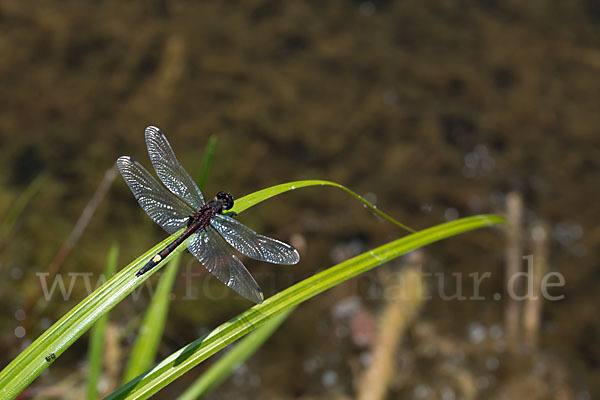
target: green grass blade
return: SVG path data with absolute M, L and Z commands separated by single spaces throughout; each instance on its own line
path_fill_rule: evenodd
M 334 182 L 323 180 L 304 180 L 300 181 L 295 181 L 273 186 L 253 193 L 236 200 L 230 213 L 237 214 L 258 203 L 285 192 L 305 187 L 316 186 L 332 186 L 340 189 L 356 198 L 378 215 L 401 228 L 414 234 L 415 230 L 401 223 L 379 209 L 363 197 L 342 185 Z
M 174 239 L 174 235 L 168 237 L 121 270 L 99 288 L 72 309 L 41 335 L 0 372 L 0 399 L 11 399 L 15 397 L 45 369 L 50 363 L 45 360 L 45 356 L 52 353 L 58 358 L 52 362 L 60 362 L 60 355 L 76 340 L 91 327 L 98 318 L 108 311 L 152 275 L 161 268 L 155 268 L 147 273 L 141 278 L 136 278 L 135 273 L 152 257 Z M 167 261 L 184 248 L 177 250 L 167 257 Z
M 0 227 L 0 240 L 7 236 L 11 231 L 19 217 L 43 185 L 46 179 L 45 175 L 38 175 L 19 196 L 4 218 Z
M 418 248 L 464 232 L 504 222 L 504 218 L 494 215 L 481 215 L 461 219 L 435 226 L 385 244 L 334 266 L 300 282 L 269 298 L 220 326 L 207 335 L 172 354 L 154 367 L 125 385 L 106 398 L 108 399 L 144 399 L 154 394 L 185 373 L 218 351 L 277 316 L 320 293 L 344 281 Z
M 217 138 L 213 134 L 209 139 L 205 152 L 202 165 L 199 173 L 197 183 L 199 188 L 203 191 L 207 181 L 212 165 L 214 155 L 216 146 Z
M 89 356 L 88 367 L 88 383 L 87 400 L 94 400 L 98 398 L 98 393 L 97 388 L 103 364 L 104 344 L 105 330 L 108 319 L 108 312 L 101 317 L 97 321 L 92 328 L 90 334 Z M 117 265 L 119 249 L 118 245 L 114 244 L 109 249 L 105 271 L 105 277 L 108 279 L 115 273 Z
M 255 353 L 262 345 L 277 329 L 289 315 L 294 310 L 288 310 L 283 313 L 275 317 L 251 333 L 232 348 L 208 370 L 190 386 L 186 390 L 182 395 L 178 397 L 178 400 L 194 400 L 200 398 L 226 380 L 235 369 Z
M 153 365 L 164 329 L 170 305 L 170 296 L 176 277 L 182 253 L 178 253 L 170 262 L 166 269 L 165 273 L 161 276 L 157 290 L 146 312 L 139 330 L 139 333 L 134 346 L 123 376 L 123 383 L 127 382 L 146 370 Z

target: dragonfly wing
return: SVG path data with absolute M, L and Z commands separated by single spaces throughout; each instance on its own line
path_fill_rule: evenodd
M 200 208 L 204 203 L 203 195 L 194 181 L 184 169 L 177 159 L 171 147 L 162 131 L 158 127 L 150 126 L 145 129 L 145 135 L 148 151 L 151 161 L 158 176 L 162 183 L 173 193 L 186 202 L 196 210 Z
M 118 157 L 117 164 L 118 169 L 140 205 L 149 216 L 155 222 L 168 232 L 169 234 L 173 234 L 186 225 L 189 217 L 194 214 L 194 210 L 179 198 L 167 190 L 140 164 L 132 158 L 128 156 Z
M 241 253 L 251 258 L 276 264 L 296 264 L 300 258 L 297 250 L 293 247 L 283 242 L 258 234 L 240 222 L 228 216 L 219 214 L 211 219 L 211 224 L 223 237 L 229 244 Z
M 248 299 L 256 303 L 262 303 L 264 298 L 261 290 L 257 283 L 243 264 L 232 252 L 225 242 L 220 236 L 212 227 L 208 226 L 202 232 L 194 234 L 188 242 L 187 246 L 191 253 L 217 278 L 239 294 Z

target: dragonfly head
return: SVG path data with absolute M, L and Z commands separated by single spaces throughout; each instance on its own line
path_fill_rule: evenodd
M 224 210 L 228 210 L 232 208 L 234 204 L 234 199 L 233 197 L 230 193 L 222 191 L 215 196 L 215 201 L 222 204 L 222 206 Z

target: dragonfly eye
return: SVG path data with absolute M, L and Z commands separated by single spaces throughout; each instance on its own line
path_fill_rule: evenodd
M 232 208 L 234 204 L 234 199 L 233 197 L 230 193 L 222 191 L 218 193 L 217 193 L 216 197 L 217 201 L 220 201 L 223 205 L 223 209 L 228 210 Z

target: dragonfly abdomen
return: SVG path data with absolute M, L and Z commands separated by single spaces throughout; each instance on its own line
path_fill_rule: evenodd
M 191 223 L 185 231 L 172 242 L 170 243 L 153 257 L 136 273 L 136 278 L 144 274 L 156 266 L 170 254 L 190 236 L 194 233 L 200 229 L 204 227 L 202 221 L 196 219 Z

